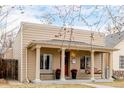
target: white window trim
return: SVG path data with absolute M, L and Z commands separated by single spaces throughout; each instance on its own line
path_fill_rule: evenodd
M 52 54 L 51 54 L 50 54 L 45 53 L 40 55 L 43 55 L 43 69 L 39 69 L 42 70 L 43 71 L 44 70 L 48 70 L 46 71 L 52 70 L 52 58 L 53 60 L 52 56 L 53 58 Z M 50 56 L 49 69 L 45 69 L 45 58 L 48 54 Z
M 82 55 L 81 57 L 80 55 L 80 70 L 84 70 L 86 68 L 82 69 L 81 68 L 81 58 L 84 57 L 84 61 L 85 59 L 85 56 Z M 84 62 L 84 63 L 85 63 L 86 62 Z
M 124 55 L 121 55 L 119 57 L 119 69 L 124 69 L 124 67 L 121 67 L 121 63 L 120 62 L 122 59 L 120 59 L 122 56 L 124 57 Z
M 86 63 L 86 58 L 90 58 L 90 62 L 91 64 L 91 57 L 89 56 L 85 56 L 85 68 L 86 70 L 86 65 L 87 61 Z M 91 66 L 92 65 L 90 65 L 90 66 Z
M 91 56 L 83 55 L 82 57 L 81 55 L 80 59 L 84 56 L 85 60 L 85 68 L 86 70 L 86 58 L 90 58 L 90 64 L 91 62 Z M 79 70 L 84 70 L 84 69 L 79 68 L 81 69 Z

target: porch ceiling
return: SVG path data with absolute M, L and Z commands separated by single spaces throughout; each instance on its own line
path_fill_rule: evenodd
M 30 45 L 26 46 L 29 48 L 33 48 L 34 47 L 35 50 L 35 47 L 33 46 L 39 45 L 41 45 L 43 47 L 60 48 L 62 48 L 62 46 L 66 48 L 74 49 L 83 50 L 91 50 L 91 44 L 89 44 L 85 42 L 71 41 L 63 40 L 65 41 L 61 40 L 57 40 L 54 39 L 50 40 L 34 40 L 28 44 Z M 109 51 L 117 51 L 118 49 L 108 47 L 95 45 L 92 45 L 93 50 L 98 51 L 108 52 Z

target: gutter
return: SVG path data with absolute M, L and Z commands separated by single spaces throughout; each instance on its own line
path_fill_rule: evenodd
M 26 80 L 29 84 L 30 83 L 28 77 L 28 72 L 27 74 L 28 71 L 27 66 L 28 68 L 27 61 L 27 46 L 26 48 Z

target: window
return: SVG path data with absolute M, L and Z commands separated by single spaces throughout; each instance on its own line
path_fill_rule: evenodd
M 90 68 L 90 62 L 91 58 L 88 56 L 82 56 L 80 59 L 80 69 L 83 69 Z
M 124 56 L 120 56 L 119 59 L 119 68 L 124 68 Z
M 52 57 L 52 55 L 50 54 L 41 54 L 40 59 L 40 69 L 44 69 L 47 70 L 51 69 Z
M 80 69 L 85 69 L 85 56 L 82 56 L 80 59 Z
M 85 68 L 90 68 L 91 61 L 91 57 L 87 56 L 85 56 Z
M 40 69 L 43 69 L 43 55 L 40 55 Z

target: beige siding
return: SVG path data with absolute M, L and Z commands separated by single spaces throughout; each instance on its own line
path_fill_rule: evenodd
M 124 56 L 124 40 L 122 41 L 117 45 L 113 48 L 116 48 L 120 50 L 113 52 L 113 69 L 116 70 L 124 70 L 124 69 L 120 69 L 119 66 L 119 56 Z
M 35 69 L 36 65 L 35 67 L 36 64 L 35 59 L 36 55 L 35 51 L 32 51 L 28 49 L 27 52 L 27 61 L 28 59 L 27 64 L 28 72 L 27 70 L 28 76 L 29 81 L 30 80 L 34 80 L 35 78 Z
M 80 67 L 80 57 L 83 56 L 90 56 L 90 52 L 86 51 L 77 51 L 73 50 L 70 52 L 70 56 L 69 69 L 68 67 L 69 73 L 70 78 L 71 76 L 71 69 L 77 69 L 78 71 L 78 78 L 85 78 L 90 77 L 90 75 L 86 75 L 84 74 L 84 70 L 81 70 Z M 42 72 L 46 72 L 47 71 L 42 71 L 41 69 L 41 80 L 44 79 L 54 79 L 54 73 L 56 69 L 60 68 L 60 51 L 59 49 L 45 48 L 41 48 L 41 54 L 45 54 L 44 53 L 48 54 L 52 54 L 52 67 L 51 74 L 43 75 L 42 76 Z M 34 80 L 35 78 L 35 52 L 37 51 L 34 51 L 36 50 L 32 51 L 28 49 L 28 79 L 30 80 Z M 95 60 L 95 66 L 97 68 L 100 70 L 102 68 L 100 68 L 101 66 L 100 57 L 101 59 L 100 54 L 101 53 L 95 53 L 95 59 L 97 58 L 97 60 Z M 72 55 L 75 55 L 76 59 L 76 63 L 74 65 L 71 60 L 72 59 Z
M 95 60 L 94 58 L 95 62 L 94 60 L 95 64 L 95 68 L 98 68 L 96 69 L 101 70 L 101 67 L 102 63 L 101 65 L 102 60 L 101 57 L 101 53 L 95 53 Z
M 105 65 L 105 67 L 106 69 L 108 65 L 109 67 L 109 53 L 104 53 L 103 56 L 103 61 Z
M 45 70 L 41 70 L 41 79 L 47 79 L 45 80 L 50 79 L 54 79 L 54 76 L 55 70 L 59 68 L 60 70 L 60 50 L 58 49 L 53 49 L 45 48 L 41 48 L 41 54 L 52 54 L 52 64 L 51 64 L 52 66 L 51 70 L 52 68 L 51 72 L 50 70 L 51 74 L 45 75 L 42 74 L 42 72 L 47 72 Z
M 19 76 L 18 74 L 18 79 L 21 80 L 21 32 L 20 30 L 16 37 L 13 44 L 13 57 L 14 59 L 18 59 L 18 68 L 19 66 L 18 71 Z
M 23 36 L 25 41 L 24 41 L 24 45 L 33 40 L 41 40 L 56 39 L 63 39 L 64 37 L 59 38 L 55 38 L 55 34 L 56 36 L 60 31 L 60 29 L 59 27 L 44 25 L 28 24 L 26 24 L 22 27 L 24 28 L 23 31 Z M 74 29 L 73 34 L 74 34 L 73 37 L 72 37 L 74 41 L 85 42 L 90 44 L 91 40 L 90 37 L 91 33 L 90 31 L 82 30 Z M 97 45 L 104 46 L 105 43 L 103 33 L 102 36 L 98 35 L 100 33 L 96 32 L 95 31 L 94 37 L 93 44 Z M 70 36 L 70 32 L 68 33 L 66 33 L 65 39 L 68 40 L 69 40 Z M 65 30 L 61 31 L 63 33 L 65 32 L 63 31 Z
M 81 70 L 80 67 L 80 60 L 81 56 L 91 56 L 90 52 L 86 51 L 72 51 L 71 54 L 73 52 L 76 56 L 76 62 L 77 60 L 76 64 L 72 64 L 70 61 L 70 70 L 73 69 L 77 69 L 78 71 L 78 77 L 83 77 L 82 78 L 86 76 L 87 75 L 84 76 L 81 75 L 83 74 L 84 75 L 84 70 Z M 95 68 L 98 68 L 96 69 L 101 70 L 101 53 L 95 53 L 95 54 L 94 58 L 95 57 L 94 62 L 95 66 L 94 64 Z M 90 75 L 89 74 L 89 76 L 90 76 Z
M 59 49 L 55 49 L 45 48 L 41 48 L 41 54 L 52 54 L 52 70 L 51 70 L 53 74 L 54 72 L 57 68 L 60 68 L 60 53 Z M 33 50 L 35 51 L 28 50 L 28 76 L 29 80 L 34 80 L 35 78 L 35 58 L 36 54 L 35 56 L 36 53 L 35 52 L 37 51 Z M 48 73 L 47 77 L 45 74 L 43 78 L 43 75 L 41 75 L 41 79 L 46 79 L 48 77 L 50 80 L 50 76 L 53 80 L 53 76 L 51 77 Z M 42 71 L 40 72 L 46 72 L 44 71 L 40 70 Z
M 60 28 L 53 26 L 43 25 L 28 23 L 22 23 L 22 66 L 23 76 L 22 74 L 23 80 L 24 82 L 26 78 L 26 48 L 31 41 L 34 40 L 42 40 L 57 39 L 63 39 L 63 37 L 61 38 L 55 38 L 55 34 L 56 35 L 60 32 Z M 91 32 L 89 31 L 84 31 L 84 30 L 82 31 L 78 29 L 75 29 L 73 33 L 74 35 L 73 34 L 73 39 L 74 41 L 85 42 L 90 44 L 90 39 L 91 41 L 90 36 Z M 98 36 L 99 33 L 95 32 L 95 35 L 94 39 L 93 44 L 97 45 L 104 46 L 105 42 L 104 44 L 105 41 L 104 40 L 104 35 L 102 38 L 99 34 Z M 18 47 L 17 46 L 19 47 L 14 50 L 15 51 L 19 51 L 17 55 L 15 54 L 14 54 L 17 59 L 18 57 L 19 61 L 20 63 L 21 61 L 19 54 L 21 55 L 20 53 L 21 49 L 20 51 L 21 48 L 20 47 L 21 45 L 17 43 L 17 41 L 19 42 L 20 39 L 19 39 L 21 35 L 19 36 L 17 36 L 16 41 L 14 47 Z M 34 70 L 31 70 L 32 69 L 30 68 L 28 69 L 30 73 L 30 70 L 31 72 L 29 77 L 31 78 L 29 79 L 32 79 L 34 78 Z M 30 61 L 29 59 L 28 64 L 30 64 L 31 67 L 33 65 L 31 64 L 35 65 L 35 62 L 33 63 L 33 59 Z M 66 38 L 64 39 L 69 40 L 70 34 L 71 33 L 67 33 L 66 36 Z M 30 54 L 29 52 L 30 56 L 31 54 L 34 55 L 33 53 Z M 64 31 L 61 32 L 64 33 Z M 55 64 L 54 67 L 56 67 Z M 30 63 L 31 61 L 32 63 Z M 19 66 L 20 68 L 20 65 Z M 19 70 L 20 72 L 20 69 Z
M 84 73 L 84 70 L 81 70 L 80 67 L 80 60 L 81 56 L 90 56 L 90 52 L 86 51 L 71 51 L 71 55 L 70 53 L 71 57 L 72 60 L 72 56 L 75 55 L 76 59 L 76 63 L 74 65 L 71 61 L 70 64 L 70 70 L 73 69 L 77 69 L 78 70 L 77 77 L 81 77 L 81 74 Z M 71 71 L 70 74 L 71 76 Z

